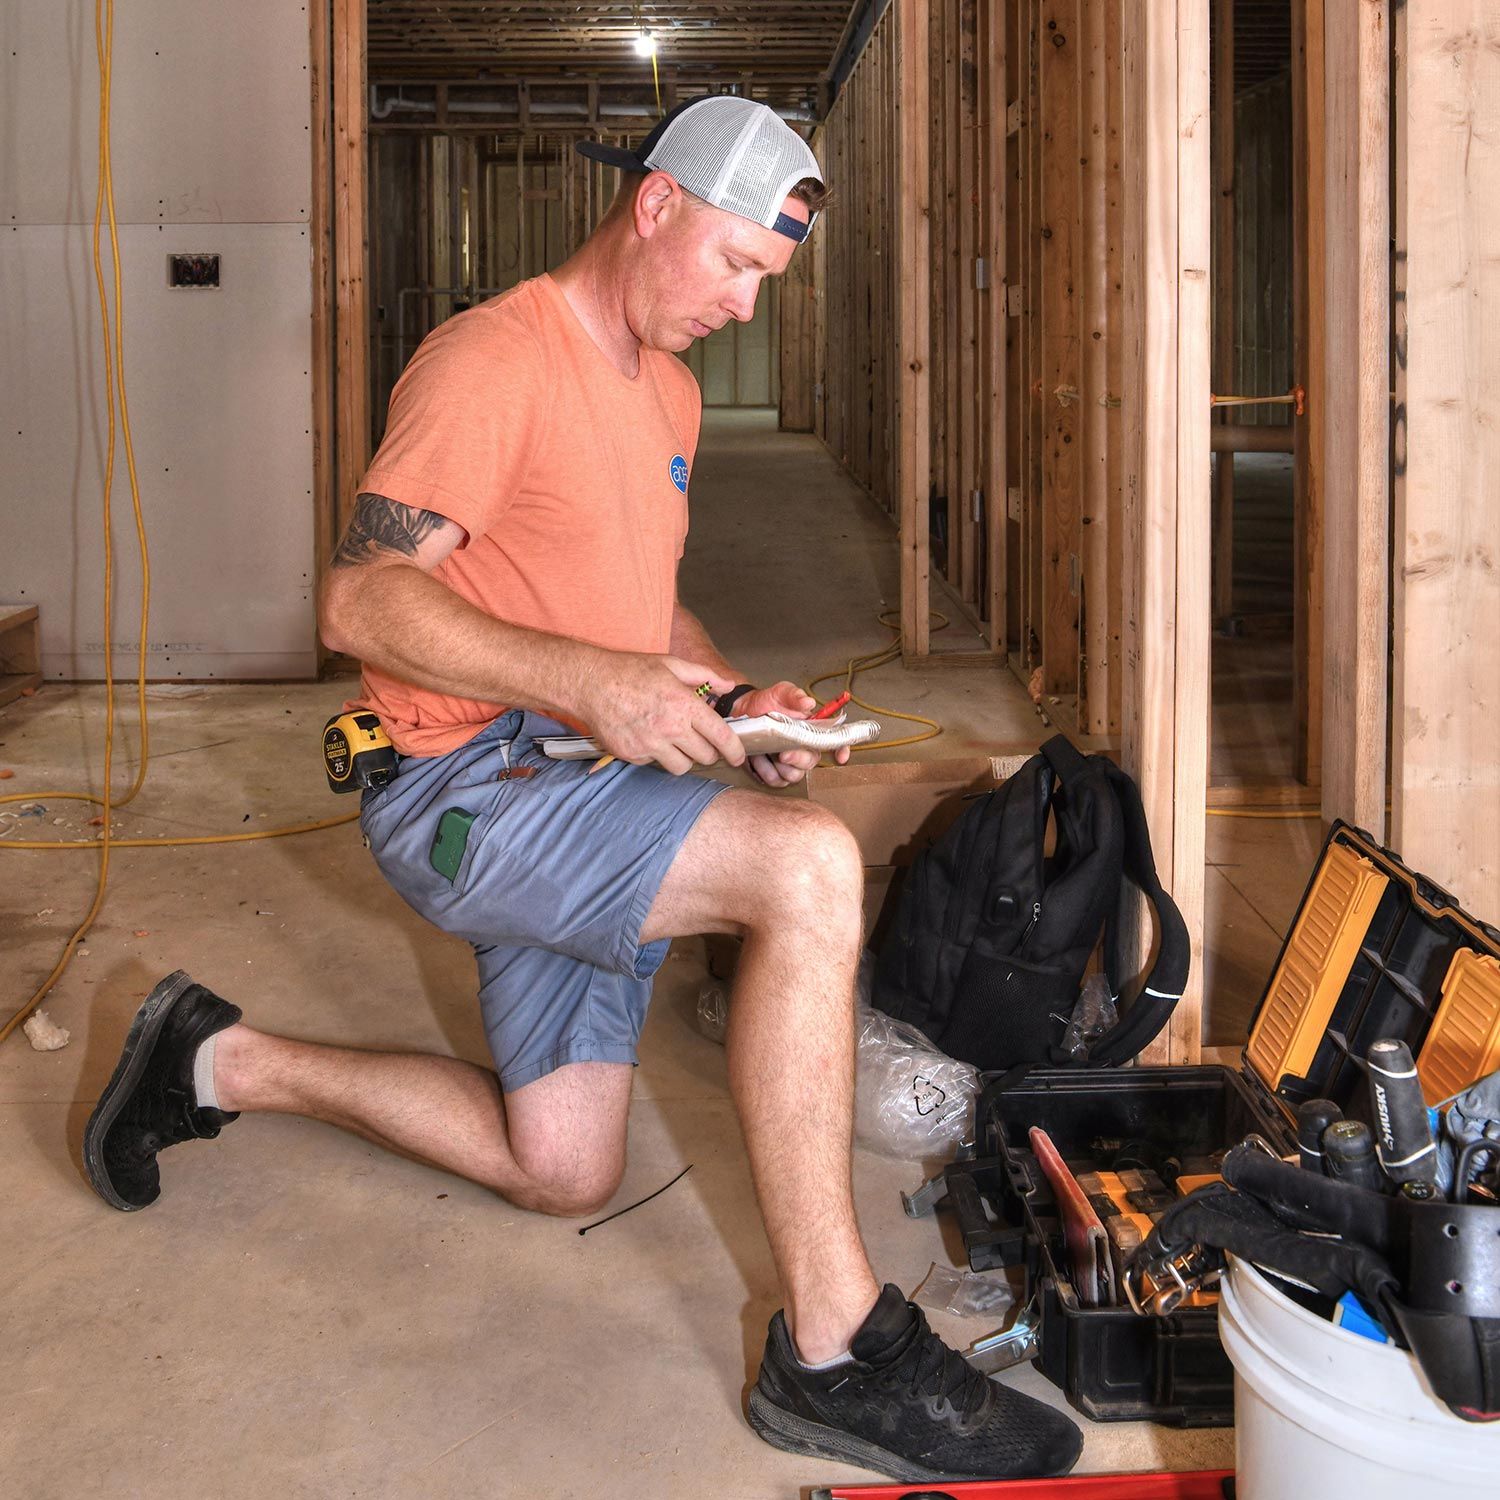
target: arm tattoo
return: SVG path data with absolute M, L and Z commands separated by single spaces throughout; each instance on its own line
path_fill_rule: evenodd
M 331 561 L 331 567 L 350 567 L 368 562 L 382 552 L 413 558 L 422 542 L 448 523 L 445 517 L 426 510 L 417 509 L 374 493 L 362 493 L 357 498 L 355 510 L 343 539 Z

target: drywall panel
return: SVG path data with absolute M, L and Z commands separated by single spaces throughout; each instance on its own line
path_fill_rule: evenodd
M 310 190 L 309 23 L 305 4 L 255 0 L 134 0 L 115 7 L 112 83 L 112 154 L 117 218 L 130 223 L 256 222 L 307 221 Z M 98 89 L 93 0 L 6 0 L 0 7 L 0 225 L 92 221 L 98 122 Z
M 127 387 L 153 574 L 150 671 L 156 677 L 312 675 L 314 668 L 309 340 L 311 285 L 306 227 L 291 225 L 122 226 Z M 0 599 L 41 606 L 43 670 L 48 677 L 98 677 L 103 671 L 100 512 L 106 429 L 101 335 L 86 225 L 21 227 L 0 236 L 0 385 L 7 393 L 0 462 L 6 516 L 5 545 L 0 548 Z M 123 450 L 116 464 L 116 670 L 132 670 L 139 575 Z M 223 285 L 215 291 L 170 291 L 164 273 L 171 249 L 220 253 Z
M 310 675 L 314 671 L 312 462 L 309 33 L 306 6 L 202 0 L 136 0 L 116 7 L 111 81 L 114 193 L 122 256 L 128 394 L 153 565 L 149 669 L 154 677 Z M 40 605 L 44 674 L 53 678 L 103 675 L 101 503 L 107 413 L 99 318 L 89 244 L 98 178 L 98 77 L 92 0 L 7 0 L 0 8 L 0 386 L 7 398 L 0 448 L 6 543 L 0 547 L 0 597 Z M 133 671 L 139 578 L 123 450 L 116 469 L 115 537 L 120 582 L 113 633 L 117 670 Z M 168 254 L 218 253 L 222 285 L 214 291 L 169 290 Z

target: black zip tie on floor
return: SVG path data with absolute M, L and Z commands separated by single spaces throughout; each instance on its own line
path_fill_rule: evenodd
M 642 1206 L 666 1191 L 690 1171 L 693 1164 L 689 1163 L 675 1176 L 660 1188 L 646 1197 L 595 1222 L 578 1230 L 580 1236 Z

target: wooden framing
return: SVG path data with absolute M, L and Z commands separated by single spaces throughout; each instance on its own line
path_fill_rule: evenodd
M 1006 334 L 1007 138 L 998 127 L 1006 116 L 1007 6 L 999 0 L 943 0 L 927 7 L 926 88 L 922 91 L 927 181 L 938 196 L 927 219 L 923 289 L 927 300 L 928 495 L 919 512 L 927 529 L 927 577 L 936 574 L 943 598 L 935 607 L 971 628 L 994 660 L 1004 660 L 1011 565 L 1006 514 L 1010 390 Z M 814 304 L 827 310 L 816 326 L 822 346 L 813 357 L 822 374 L 816 430 L 853 478 L 904 525 L 917 525 L 889 436 L 896 428 L 898 327 L 898 291 L 913 261 L 892 265 L 888 252 L 889 182 L 910 120 L 898 123 L 891 81 L 896 73 L 903 9 L 892 5 L 882 15 L 813 141 L 839 200 L 818 233 L 823 243 L 814 258 Z M 908 663 L 974 656 L 971 648 L 933 651 L 928 625 L 915 625 L 902 641 Z M 927 621 L 931 606 L 926 595 L 905 612 L 909 622 Z
M 813 248 L 809 245 L 793 255 L 781 288 L 780 330 L 780 381 L 778 411 L 780 428 L 787 431 L 810 432 L 815 429 L 815 351 L 816 341 L 814 263 Z
M 1294 478 L 1294 610 L 1293 614 L 1294 774 L 1299 784 L 1319 785 L 1322 777 L 1323 733 L 1323 497 L 1326 366 L 1321 294 L 1326 274 L 1324 201 L 1324 57 L 1322 0 L 1292 0 L 1293 230 L 1294 372 L 1308 392 L 1305 416 L 1295 421 Z M 1312 291 L 1317 288 L 1320 305 L 1315 315 L 1312 305 Z
M 1043 529 L 1041 512 L 1043 484 L 1044 374 L 1043 359 L 1044 293 L 1042 282 L 1042 192 L 1044 153 L 1044 130 L 1041 114 L 1040 60 L 1042 43 L 1041 0 L 1023 0 L 1018 9 L 1018 23 L 1024 21 L 1026 56 L 1022 113 L 1025 157 L 1022 169 L 1024 192 L 1021 209 L 1021 311 L 1025 351 L 1017 406 L 1025 425 L 1019 477 L 1021 540 L 1022 637 L 1019 661 L 1028 682 L 1033 669 L 1043 668 Z
M 1039 63 L 1041 139 L 1047 162 L 1041 174 L 1041 388 L 1039 396 L 1042 423 L 1040 521 L 1042 563 L 1040 625 L 1043 692 L 1071 696 L 1078 692 L 1080 523 L 1080 299 L 1082 174 L 1080 168 L 1080 0 L 1042 0 Z
M 1216 392 L 1236 392 L 1235 246 L 1236 230 L 1236 177 L 1235 0 L 1214 0 L 1214 76 L 1212 161 L 1213 303 L 1213 379 Z M 1234 453 L 1219 452 L 1213 463 L 1214 568 L 1213 609 L 1215 620 L 1233 614 L 1234 532 Z M 1232 412 L 1217 414 L 1227 422 Z
M 43 680 L 41 672 L 39 610 L 37 605 L 0 605 L 0 708 L 39 688 Z
M 1323 807 L 1325 818 L 1346 817 L 1381 839 L 1385 833 L 1389 560 L 1389 135 L 1390 32 L 1388 0 L 1362 0 L 1357 4 L 1324 4 L 1326 229 L 1323 301 L 1325 320 L 1323 535 L 1324 540 Z
M 1398 299 L 1395 476 L 1392 840 L 1407 861 L 1452 891 L 1479 916 L 1500 921 L 1500 463 L 1500 354 L 1492 336 L 1500 315 L 1500 267 L 1494 254 L 1500 185 L 1500 51 L 1494 8 L 1480 0 L 1406 0 L 1398 40 L 1396 135 L 1397 263 L 1405 272 Z
M 982 483 L 982 545 L 985 561 L 988 640 L 991 652 L 1003 659 L 1007 641 L 1007 574 L 1008 570 L 1007 465 L 1010 431 L 1007 392 L 1008 353 L 1008 320 L 1003 289 L 1007 256 L 1007 47 L 1006 0 L 983 0 L 981 49 L 982 105 L 981 113 L 983 238 L 986 295 L 979 299 L 982 317 L 983 381 L 981 396 L 981 426 L 987 435 Z
M 678 0 L 670 7 L 594 3 L 497 5 L 491 0 L 382 0 L 370 10 L 370 51 L 381 77 L 466 77 L 482 67 L 493 74 L 519 68 L 536 77 L 574 77 L 584 68 L 598 79 L 650 79 L 650 68 L 633 50 L 641 24 L 653 26 L 661 42 L 663 104 L 669 109 L 673 86 L 705 75 L 754 80 L 757 87 L 775 86 L 777 94 L 810 94 L 847 35 L 851 0 L 758 0 L 750 6 L 726 0 Z
M 897 476 L 899 488 L 902 593 L 901 608 L 902 639 L 916 655 L 928 652 L 929 626 L 926 610 L 930 566 L 927 512 L 930 477 L 930 416 L 928 304 L 930 194 L 928 112 L 928 8 L 925 0 L 896 0 L 899 78 L 897 97 L 898 150 L 897 154 L 899 319 L 897 324 L 899 383 Z
M 312 183 L 309 216 L 312 276 L 311 358 L 313 467 L 314 576 L 321 581 L 337 542 L 336 461 L 333 378 L 332 321 L 332 206 L 330 150 L 331 116 L 331 60 L 330 13 L 326 0 L 314 0 L 308 5 L 310 54 L 309 75 Z M 316 640 L 317 661 L 320 672 L 331 657 L 319 635 Z
M 815 431 L 861 487 L 900 524 L 902 508 L 897 456 L 898 348 L 897 275 L 903 252 L 893 253 L 890 185 L 900 180 L 898 134 L 906 128 L 898 119 L 901 102 L 897 92 L 899 13 L 893 5 L 882 16 L 813 143 L 838 201 L 813 230 L 814 301 L 822 316 L 815 319 L 812 361 L 822 374 L 815 384 Z
M 957 374 L 949 358 L 957 330 L 957 309 L 953 294 L 956 223 L 957 172 L 950 160 L 953 141 L 950 129 L 950 84 L 955 66 L 949 50 L 949 11 L 957 0 L 933 0 L 930 28 L 930 175 L 932 210 L 929 221 L 931 275 L 933 279 L 933 303 L 930 317 L 931 427 L 933 492 L 930 523 L 937 546 L 933 567 L 947 579 L 955 547 L 956 473 L 953 394 Z
M 1107 265 L 1107 387 L 1101 398 L 1107 402 L 1107 592 L 1104 604 L 1109 661 L 1108 694 L 1090 693 L 1088 721 L 1093 732 L 1117 736 L 1122 726 L 1123 644 L 1123 561 L 1125 445 L 1121 412 L 1126 339 L 1123 315 L 1123 255 L 1124 221 L 1122 0 L 1104 0 L 1108 67 L 1107 90 L 1109 111 L 1105 225 Z M 1097 590 L 1092 607 L 1086 594 L 1085 609 L 1098 610 Z M 1100 708 L 1107 714 L 1107 721 L 1101 729 Z
M 334 341 L 335 465 L 333 535 L 341 534 L 352 511 L 356 488 L 370 457 L 371 426 L 367 278 L 366 127 L 365 0 L 333 0 L 331 43 L 332 77 L 332 263 L 334 287 Z
M 1080 72 L 1082 184 L 1080 218 L 1081 250 L 1080 484 L 1081 638 L 1078 682 L 1080 727 L 1085 733 L 1108 735 L 1113 727 L 1110 710 L 1110 676 L 1114 664 L 1111 599 L 1111 538 L 1109 362 L 1110 336 L 1110 252 L 1108 180 L 1110 129 L 1110 62 L 1109 11 L 1118 12 L 1118 4 L 1083 3 L 1080 12 L 1078 60 Z
M 818 434 L 876 499 L 896 498 L 900 528 L 903 648 L 908 666 L 1007 661 L 1058 693 L 1050 711 L 1083 731 L 1121 733 L 1125 760 L 1142 784 L 1160 865 L 1182 908 L 1201 961 L 1211 606 L 1209 407 L 1211 365 L 1208 0 L 1176 0 L 1146 8 L 1115 0 L 1021 0 L 1017 3 L 900 0 L 877 29 L 815 140 L 833 184 L 860 182 L 879 138 L 882 39 L 896 45 L 897 316 L 885 324 L 870 276 L 869 199 L 850 196 L 819 226 L 814 264 Z M 933 653 L 927 618 L 938 537 L 945 582 L 991 652 Z M 867 444 L 883 406 L 883 349 L 892 349 L 898 378 L 896 474 L 885 491 Z M 1156 1057 L 1178 1061 L 1196 1057 L 1201 1027 L 1200 965 Z M 970 54 L 981 77 L 972 95 L 964 86 Z
M 1126 454 L 1123 762 L 1139 782 L 1163 883 L 1172 891 L 1187 924 L 1193 957 L 1189 986 L 1163 1036 L 1142 1056 L 1149 1062 L 1195 1062 L 1201 1045 L 1204 855 L 1206 818 L 1211 558 L 1209 540 L 1210 208 L 1208 0 L 1161 0 L 1153 5 L 1123 7 L 1124 166 L 1126 375 L 1122 409 Z
M 980 427 L 980 302 L 977 261 L 981 218 L 979 141 L 980 117 L 978 50 L 979 0 L 958 0 L 956 19 L 955 107 L 950 111 L 956 142 L 957 181 L 962 184 L 956 237 L 954 305 L 957 311 L 955 385 L 957 471 L 956 490 L 957 583 L 960 593 L 983 623 L 980 590 L 982 561 L 981 534 L 982 477 L 979 469 Z

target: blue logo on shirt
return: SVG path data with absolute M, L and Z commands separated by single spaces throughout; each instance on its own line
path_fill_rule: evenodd
M 670 460 L 669 471 L 670 479 L 673 484 L 681 493 L 686 494 L 688 487 L 688 466 L 684 456 L 676 455 Z

